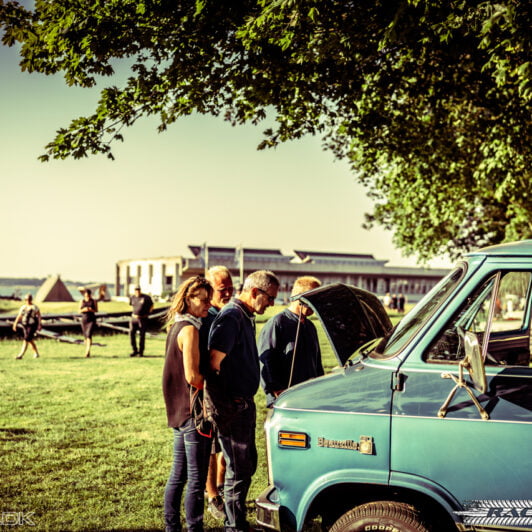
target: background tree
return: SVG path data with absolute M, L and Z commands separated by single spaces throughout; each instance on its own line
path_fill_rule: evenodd
M 222 115 L 234 125 L 250 121 L 257 124 L 268 115 L 275 126 L 266 130 L 260 149 L 309 134 L 319 135 L 336 157 L 348 160 L 357 179 L 364 184 L 376 204 L 373 213 L 367 215 L 367 225 L 380 224 L 394 232 L 394 244 L 424 260 L 446 252 L 453 257 L 476 246 L 532 236 L 532 199 L 530 195 L 530 103 L 532 94 L 529 32 L 531 25 L 530 2 L 514 0 L 484 1 L 265 0 L 221 2 L 214 0 L 86 0 L 36 1 L 33 9 L 0 0 L 0 23 L 4 45 L 21 44 L 21 69 L 49 74 L 62 72 L 68 84 L 92 87 L 101 76 L 111 76 L 118 61 L 127 64 L 131 74 L 123 87 L 106 86 L 94 114 L 74 120 L 59 132 L 40 159 L 76 157 L 102 152 L 112 158 L 111 141 L 122 140 L 122 129 L 145 115 L 159 115 L 161 131 L 181 116 L 195 112 Z

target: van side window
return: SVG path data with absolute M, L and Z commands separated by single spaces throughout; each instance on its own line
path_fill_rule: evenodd
M 520 331 L 529 327 L 525 327 L 525 321 L 526 303 L 530 284 L 531 272 L 510 272 L 501 279 L 495 310 L 495 318 L 493 322 L 492 331 L 507 331 L 511 330 Z
M 530 300 L 531 272 L 517 271 L 509 272 L 500 272 L 487 279 L 466 301 L 460 310 L 447 325 L 442 333 L 430 347 L 425 356 L 426 362 L 439 363 L 456 363 L 464 357 L 463 347 L 458 330 L 474 332 L 477 336 L 485 354 L 485 365 L 512 365 L 529 366 L 531 354 Z M 486 347 L 483 342 L 488 342 Z

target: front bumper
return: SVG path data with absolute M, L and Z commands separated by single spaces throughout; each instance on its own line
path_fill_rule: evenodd
M 274 502 L 276 498 L 276 489 L 272 486 L 268 486 L 259 496 L 255 501 L 256 507 L 256 518 L 257 524 L 274 530 L 281 531 L 280 514 L 280 506 L 278 503 Z

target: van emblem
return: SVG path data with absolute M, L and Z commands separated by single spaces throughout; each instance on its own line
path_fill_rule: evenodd
M 373 454 L 373 437 L 365 436 L 360 436 L 359 442 L 352 440 L 334 440 L 322 437 L 318 437 L 318 447 L 341 449 L 358 451 L 362 454 Z

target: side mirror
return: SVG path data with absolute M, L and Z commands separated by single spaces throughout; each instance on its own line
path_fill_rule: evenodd
M 487 388 L 485 369 L 479 343 L 476 334 L 470 331 L 466 331 L 464 337 L 464 346 L 465 352 L 464 365 L 467 369 L 475 389 L 481 393 L 485 393 Z
M 485 393 L 487 387 L 485 369 L 478 339 L 475 333 L 468 331 L 464 331 L 461 327 L 457 327 L 457 332 L 463 342 L 465 354 L 464 359 L 459 362 L 458 366 L 459 372 L 458 376 L 448 373 L 443 373 L 441 378 L 454 380 L 455 385 L 449 395 L 438 412 L 438 417 L 442 418 L 446 416 L 450 404 L 456 392 L 461 388 L 465 390 L 470 397 L 477 409 L 482 419 L 489 420 L 489 415 L 481 405 L 469 387 L 463 376 L 464 367 L 467 369 L 472 382 L 475 389 L 481 393 Z

